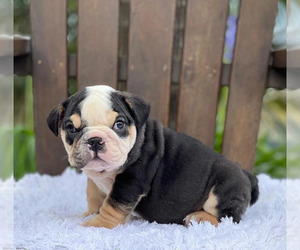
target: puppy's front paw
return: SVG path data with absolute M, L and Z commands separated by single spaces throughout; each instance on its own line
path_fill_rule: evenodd
M 84 218 L 85 217 L 89 216 L 90 215 L 99 213 L 99 209 L 98 211 L 96 210 L 89 210 L 83 213 Z
M 81 226 L 86 227 L 101 227 L 101 224 L 95 217 L 82 223 Z
M 111 229 L 117 226 L 119 224 L 116 224 L 111 221 L 106 220 L 101 214 L 99 214 L 97 215 L 91 219 L 81 224 L 81 226 L 86 227 L 104 227 L 110 229 Z

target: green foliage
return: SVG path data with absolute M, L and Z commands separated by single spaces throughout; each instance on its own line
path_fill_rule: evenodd
M 228 97 L 229 89 L 226 85 L 226 87 L 222 87 L 220 91 L 218 108 L 216 122 L 216 128 L 215 137 L 214 148 L 217 152 L 221 153 L 222 149 L 223 134 L 224 130 L 226 114 L 227 99 Z
M 0 110 L 1 117 L 0 122 L 0 157 L 1 161 L 0 166 L 0 179 L 5 180 L 12 176 L 13 170 L 13 163 L 12 159 L 13 149 L 13 105 L 12 107 L 13 93 L 12 80 L 11 76 L 1 75 L 0 73 L 0 101 L 1 99 Z
M 286 103 L 285 98 L 286 96 L 285 91 L 279 91 L 271 89 L 266 92 L 263 102 L 263 105 L 259 135 L 257 145 L 255 164 L 254 172 L 257 174 L 262 173 L 266 173 L 275 178 L 282 178 L 286 177 L 286 124 L 285 117 L 286 119 Z M 220 93 L 220 97 L 219 101 L 216 127 L 215 142 L 214 148 L 217 152 L 221 152 L 226 113 L 226 109 L 229 89 L 228 87 L 222 87 Z
M 280 178 L 285 178 L 286 176 L 286 144 L 284 143 L 275 147 L 269 146 L 271 145 L 267 142 L 271 140 L 270 135 L 266 134 L 259 138 L 257 145 L 256 159 L 255 164 L 255 168 L 254 170 L 255 174 L 263 173 L 267 173 L 273 177 Z
M 287 159 L 286 154 L 287 147 L 286 146 L 286 90 L 280 91 L 272 89 L 268 89 L 265 94 L 263 102 L 263 107 L 261 115 L 261 121 L 257 146 L 255 166 L 254 172 L 258 174 L 261 173 L 267 173 L 272 176 L 278 178 L 286 178 L 286 163 Z
M 287 152 L 288 156 L 287 163 L 288 168 L 287 171 L 287 177 L 290 178 L 300 178 L 299 169 L 300 156 L 299 151 L 300 153 L 300 146 L 298 142 L 298 145 L 295 145 L 291 147 L 288 147 Z
M 67 19 L 68 29 L 68 33 L 67 37 L 68 43 L 68 51 L 71 53 L 76 53 L 77 45 L 77 32 L 78 18 L 78 14 L 77 12 L 78 8 L 78 4 L 77 0 L 68 0 L 67 3 L 67 7 L 68 15 Z
M 31 129 L 26 129 L 25 126 L 15 126 L 14 129 L 14 176 L 17 180 L 21 178 L 26 173 L 32 173 L 36 171 L 35 158 L 35 142 L 34 131 Z
M 6 125 L 1 125 L 0 128 L 0 139 L 1 137 L 0 146 L 1 165 L 0 170 L 0 179 L 4 180 L 8 178 L 12 175 L 13 171 L 13 169 L 9 166 L 12 166 L 12 158 L 13 152 L 12 137 L 13 137 L 12 133 L 12 129 L 10 126 Z
M 15 77 L 14 82 L 15 97 L 14 106 L 14 113 L 15 117 L 14 128 L 14 169 L 14 176 L 17 180 L 21 178 L 24 174 L 29 173 L 35 172 L 36 167 L 35 162 L 35 141 L 33 125 L 33 107 L 32 84 L 32 78 L 29 76 L 25 77 Z
M 31 33 L 30 26 L 29 8 L 29 4 L 30 0 L 14 0 L 14 33 L 17 34 L 28 35 Z
M 290 178 L 300 178 L 300 170 L 299 166 L 300 160 L 300 143 L 299 139 L 300 129 L 300 118 L 299 114 L 300 104 L 300 88 L 295 90 L 287 90 L 287 101 L 288 107 L 287 109 L 288 113 L 287 126 L 287 152 L 288 156 L 287 163 L 288 167 L 287 176 Z

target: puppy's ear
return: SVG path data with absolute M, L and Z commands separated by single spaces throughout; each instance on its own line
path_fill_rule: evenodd
M 150 105 L 147 103 L 141 98 L 128 93 L 127 93 L 123 96 L 125 96 L 125 102 L 128 107 L 129 108 L 134 119 L 137 127 L 140 128 L 142 127 L 148 118 L 151 110 Z
M 60 122 L 63 116 L 64 112 L 64 108 L 62 104 L 59 105 L 59 106 L 53 109 L 50 113 L 47 118 L 47 122 L 48 126 L 52 132 L 53 132 L 55 136 L 58 136 L 58 129 L 60 125 Z

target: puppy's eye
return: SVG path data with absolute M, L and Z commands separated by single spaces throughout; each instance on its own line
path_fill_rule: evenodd
M 76 133 L 77 131 L 73 124 L 67 124 L 66 127 L 67 132 L 72 133 Z
M 125 127 L 125 123 L 122 121 L 116 121 L 113 127 L 113 129 L 118 130 L 120 130 L 124 128 Z

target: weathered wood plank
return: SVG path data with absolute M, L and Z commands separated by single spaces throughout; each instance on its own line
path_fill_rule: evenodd
M 117 88 L 117 67 L 118 33 L 119 0 L 79 0 L 78 7 L 78 43 L 77 66 L 77 71 L 78 89 L 88 85 L 105 84 Z
M 267 83 L 267 88 L 284 89 L 286 88 L 286 76 L 284 68 L 279 70 L 272 67 L 269 67 Z M 14 74 L 21 76 L 32 75 L 31 58 L 31 54 L 27 54 L 23 56 L 14 56 Z M 76 54 L 68 54 L 68 77 L 76 77 L 77 73 L 76 72 Z M 229 79 L 231 64 L 223 64 L 222 78 L 221 83 L 222 86 L 229 86 Z M 6 74 L 7 70 L 4 67 L 0 68 L 0 74 Z M 118 67 L 127 67 L 122 64 L 125 63 L 122 59 Z M 117 80 L 123 81 L 127 81 L 126 77 L 121 78 L 121 77 Z M 0 64 L 2 64 L 3 57 L 0 57 Z M 127 66 L 127 61 L 126 64 Z M 127 72 L 126 75 L 127 77 Z
M 19 38 L 14 38 L 14 46 L 18 50 L 14 50 L 14 73 L 21 76 L 28 75 L 32 75 L 32 69 L 30 57 L 31 57 L 31 50 L 30 45 L 31 41 L 30 37 L 23 38 L 17 37 Z M 271 53 L 273 57 L 272 64 L 269 68 L 268 74 L 268 78 L 267 87 L 282 89 L 286 88 L 286 75 L 281 73 L 285 70 L 281 70 L 276 69 L 278 68 L 282 69 L 286 68 L 286 58 L 284 58 L 285 51 L 275 51 Z M 77 77 L 77 54 L 68 54 L 68 77 Z M 119 71 L 119 81 L 127 81 L 127 71 L 125 74 L 124 68 L 127 68 L 127 57 L 124 59 L 121 55 L 121 59 L 119 62 Z M 231 64 L 223 64 L 222 77 L 221 85 L 226 87 L 229 83 Z M 177 72 L 173 72 L 175 76 L 173 78 L 175 83 L 179 81 L 179 74 Z M 177 64 L 179 64 L 178 59 L 173 59 L 177 61 L 174 64 L 177 70 L 178 67 Z M 7 72 L 2 68 L 0 68 L 0 72 Z M 0 64 L 3 59 L 0 55 Z M 290 67 L 294 67 L 293 63 Z
M 182 68 L 181 72 L 179 104 L 177 124 L 177 129 L 200 140 L 209 146 L 213 146 L 214 142 L 216 115 L 220 82 L 222 70 L 222 61 L 227 18 L 229 5 L 229 1 L 214 1 L 213 3 L 208 1 L 190 0 L 187 5 L 187 9 Z
M 131 0 L 129 40 L 129 62 L 127 90 L 143 97 L 150 102 L 152 110 L 150 115 L 154 118 L 158 119 L 166 125 L 168 124 L 169 103 L 170 93 L 171 65 L 172 49 L 172 45 L 174 29 L 174 24 L 176 1 L 174 0 L 167 1 L 155 0 Z
M 33 84 L 34 106 L 34 118 L 36 145 L 36 164 L 38 173 L 45 173 L 53 175 L 59 174 L 67 167 L 67 157 L 60 138 L 56 138 L 52 133 L 47 126 L 46 119 L 51 109 L 67 97 L 67 46 L 66 33 L 67 29 L 66 24 L 66 1 L 56 0 L 51 1 L 45 0 L 31 0 L 31 5 L 32 45 L 32 66 Z
M 263 1 L 258 0 L 254 1 L 241 1 L 240 12 L 238 24 L 235 51 L 232 66 L 230 87 L 226 121 L 223 142 L 223 152 L 228 158 L 241 164 L 244 169 L 253 170 L 255 156 L 258 131 L 263 97 L 266 85 L 266 81 L 270 51 L 274 22 L 277 9 L 277 1 L 273 0 L 267 0 Z

